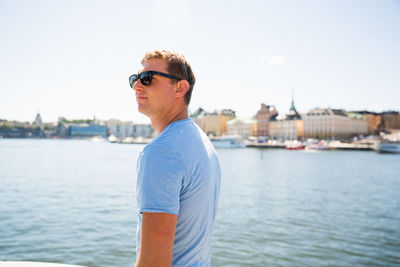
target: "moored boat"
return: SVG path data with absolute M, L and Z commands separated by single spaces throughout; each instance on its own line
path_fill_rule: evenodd
M 221 136 L 223 137 L 215 138 L 210 138 L 211 143 L 212 143 L 215 148 L 242 148 L 247 146 L 242 142 L 242 138 L 239 136 Z
M 300 142 L 296 140 L 295 141 L 289 142 L 288 141 L 285 145 L 285 149 L 290 150 L 300 150 L 305 149 L 305 144 L 302 142 Z
M 377 152 L 382 153 L 400 153 L 400 142 L 395 142 L 385 141 L 381 141 L 377 146 Z
M 306 149 L 311 150 L 328 150 L 329 148 L 328 143 L 324 141 L 318 141 L 320 142 L 308 144 L 306 147 Z
M 111 143 L 115 143 L 119 140 L 118 139 L 116 136 L 112 135 L 111 134 L 108 138 L 108 141 Z

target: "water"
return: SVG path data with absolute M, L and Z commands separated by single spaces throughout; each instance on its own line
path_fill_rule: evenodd
M 383 155 L 373 152 L 327 151 L 313 153 L 302 151 L 244 149 L 218 149 L 223 171 L 220 203 L 214 232 L 212 266 L 345 266 L 356 265 L 369 266 L 384 265 L 400 265 L 400 155 Z M 61 140 L 5 140 L 0 140 L 0 260 L 20 260 L 53 262 L 92 266 L 133 266 L 135 259 L 136 205 L 135 201 L 136 159 L 143 145 L 130 145 Z

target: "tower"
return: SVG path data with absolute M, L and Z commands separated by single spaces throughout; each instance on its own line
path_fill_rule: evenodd
M 41 130 L 43 127 L 42 119 L 40 113 L 38 112 L 33 123 L 33 127 L 39 127 Z

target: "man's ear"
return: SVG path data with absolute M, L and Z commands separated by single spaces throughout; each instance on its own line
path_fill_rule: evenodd
M 188 90 L 189 90 L 190 86 L 187 80 L 182 80 L 177 83 L 177 87 L 175 91 L 175 97 L 180 98 L 180 97 L 184 97 Z

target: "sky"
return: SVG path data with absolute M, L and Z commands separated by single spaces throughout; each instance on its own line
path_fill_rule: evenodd
M 238 117 L 247 118 L 254 115 L 263 103 L 276 106 L 280 114 L 288 113 L 293 95 L 297 111 L 304 112 L 316 107 L 375 111 L 400 110 L 400 0 L 326 0 L 260 1 L 256 0 L 228 1 L 162 0 L 138 1 L 18 0 L 0 0 L 0 119 L 33 121 L 39 111 L 44 122 L 57 121 L 58 117 L 74 119 L 95 117 L 100 120 L 117 119 L 141 123 L 150 121 L 138 112 L 134 92 L 129 86 L 128 77 L 139 69 L 141 59 L 149 49 L 166 49 L 184 54 L 196 74 L 196 83 L 189 108 L 193 111 L 200 107 L 208 111 L 227 108 L 235 110 Z

